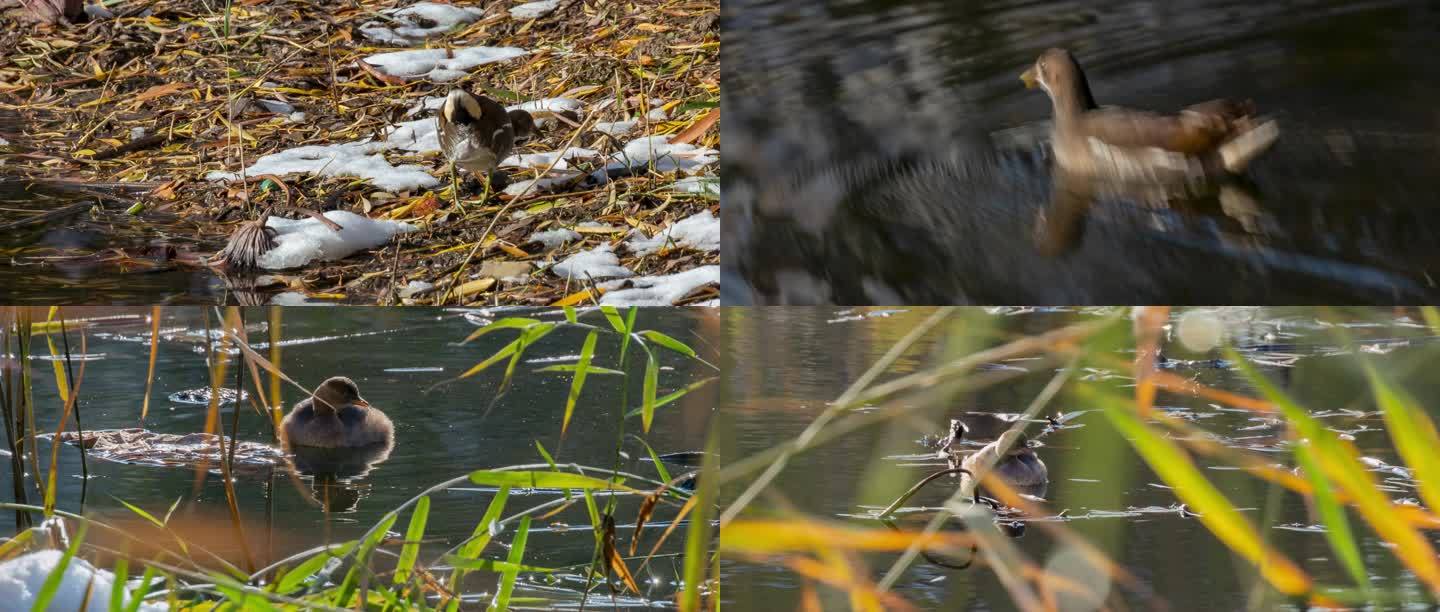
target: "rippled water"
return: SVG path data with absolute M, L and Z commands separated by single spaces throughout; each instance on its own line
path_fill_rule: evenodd
M 1440 6 L 1432 2 L 1240 1 L 1012 2 L 737 0 L 723 4 L 725 139 L 739 153 L 725 171 L 727 303 L 1372 303 L 1415 302 L 1440 298 L 1432 270 L 1440 257 L 1440 165 L 1440 63 Z M 1046 149 L 1037 141 L 1051 112 L 1045 94 L 1025 90 L 1017 77 L 1045 47 L 1066 46 L 1080 58 L 1099 104 L 1169 111 L 1216 97 L 1248 98 L 1280 124 L 1281 139 L 1228 194 L 1198 192 L 1163 202 L 1141 193 L 1112 193 L 1081 201 L 1055 196 Z
M 1053 522 L 1073 531 L 1137 577 L 1140 588 L 1111 587 L 1130 609 L 1151 609 L 1156 595 L 1173 609 L 1271 609 L 1282 602 L 1255 603 L 1257 572 L 1219 542 L 1178 499 L 1096 407 L 1062 391 L 1043 414 L 1064 413 L 1064 426 L 1042 437 L 1038 455 L 1049 467 L 1049 488 L 1043 507 Z M 1244 308 L 1208 312 L 1249 362 L 1288 390 L 1322 424 L 1354 441 L 1381 487 L 1392 499 L 1417 501 L 1416 481 L 1397 457 L 1358 363 L 1364 357 L 1402 384 L 1437 419 L 1440 382 L 1432 375 L 1440 353 L 1440 339 L 1413 314 L 1377 309 Z M 727 351 L 719 433 L 728 463 L 793 439 L 901 338 L 931 314 L 923 309 L 881 311 L 791 307 L 724 310 Z M 917 412 L 910 418 L 886 420 L 823 442 L 796 456 L 751 508 L 774 508 L 857 527 L 881 528 L 871 517 L 919 479 L 945 466 L 932 445 L 950 418 L 962 411 L 1021 413 L 1051 379 L 1054 370 L 1045 369 Z M 1195 455 L 1207 478 L 1262 532 L 1262 537 L 1322 585 L 1350 584 L 1304 500 L 1209 457 Z M 974 309 L 957 316 L 955 325 L 938 328 L 901 357 L 880 382 L 933 367 L 946 359 L 1015 338 L 1116 314 L 1111 310 Z M 1261 454 L 1288 470 L 1293 465 L 1282 421 L 1199 397 L 1160 392 L 1157 408 L 1213 434 L 1216 442 Z M 895 592 L 922 609 L 1006 610 L 1016 604 L 985 564 L 957 571 L 918 560 L 896 582 Z M 739 609 L 796 609 L 803 590 L 793 574 L 783 567 L 732 560 L 725 570 L 727 589 Z M 1223 391 L 1253 396 L 1259 393 L 1217 350 L 1187 351 L 1171 334 L 1163 349 L 1166 371 Z M 1420 602 L 1423 587 L 1395 561 L 1392 550 L 1354 519 L 1365 564 L 1376 590 Z M 1028 560 L 1052 569 L 1067 547 L 1033 524 L 1015 542 Z M 904 524 L 918 529 L 954 490 L 955 480 L 942 479 L 905 504 Z M 1087 369 L 1078 378 L 1130 383 L 1130 370 Z M 879 580 L 897 556 L 866 554 L 871 580 Z M 818 588 L 827 606 L 845 607 L 843 593 Z M 984 366 L 997 371 L 1031 366 L 1022 359 Z M 727 484 L 721 499 L 734 499 L 745 482 Z M 1133 358 L 1133 351 L 1119 350 L 1112 355 L 1121 364 Z
M 395 421 L 395 449 L 366 473 L 324 487 L 306 476 L 294 478 L 285 470 L 246 470 L 235 486 L 251 552 L 260 566 L 320 544 L 357 538 L 386 514 L 427 487 L 474 470 L 544 462 L 535 445 L 542 443 L 558 462 L 613 467 L 621 386 L 615 376 L 592 376 L 587 382 L 566 437 L 560 439 L 560 422 L 570 385 L 570 374 L 536 370 L 577 360 L 584 333 L 555 331 L 526 352 L 508 394 L 497 396 L 503 366 L 457 382 L 443 385 L 511 341 L 515 332 L 494 332 L 462 346 L 460 342 L 480 324 L 505 314 L 421 308 L 283 308 L 279 366 L 296 381 L 311 387 L 333 374 L 352 377 L 367 400 Z M 193 470 L 89 460 L 89 481 L 81 480 L 80 454 L 74 447 L 61 446 L 58 508 L 122 525 L 139 521 L 119 500 L 161 516 L 179 498 L 173 525 L 195 546 L 205 546 L 240 566 L 244 556 L 231 524 L 218 474 L 198 478 Z M 89 354 L 78 403 L 85 428 L 135 427 L 139 420 L 148 362 L 149 310 L 66 308 L 68 316 L 125 316 L 96 323 L 87 330 Z M 206 405 L 168 401 L 170 394 L 208 386 L 201 308 L 166 308 L 147 428 L 164 433 L 188 433 L 204 430 Z M 594 544 L 583 502 L 533 523 L 525 563 L 558 568 L 588 564 Z M 495 489 L 471 486 L 434 495 L 422 560 L 429 560 L 473 533 Z M 660 409 L 646 441 L 660 454 L 702 450 L 715 395 L 713 384 Z M 713 363 L 718 313 L 686 309 L 646 309 L 638 316 L 638 327 L 655 329 L 688 343 Z M 671 601 L 679 571 L 668 554 L 678 551 L 683 534 L 661 549 L 661 555 L 636 577 L 656 601 Z M 584 578 L 562 570 L 563 581 L 550 585 L 526 575 L 516 594 L 575 606 Z M 663 357 L 659 383 L 662 395 L 715 373 L 692 361 Z M 42 429 L 55 427 L 57 399 L 48 361 L 36 361 L 35 399 Z M 267 309 L 246 309 L 252 347 L 271 359 Z M 270 444 L 272 430 L 246 404 L 240 415 L 240 439 Z M 623 470 L 654 477 L 645 449 L 632 438 L 626 441 Z M 514 490 L 504 515 L 561 497 L 558 492 Z M 627 551 L 638 501 L 626 498 L 617 513 L 620 539 Z M 482 572 L 467 593 L 494 592 L 494 576 Z M 601 340 L 594 363 L 614 363 L 617 348 Z M 652 520 L 663 529 L 675 514 L 663 507 Z M 287 385 L 283 398 L 287 409 L 304 396 Z M 609 591 L 602 586 L 589 605 L 609 605 Z M 511 314 L 559 319 L 559 315 L 511 310 Z M 11 474 L 0 474 L 0 490 L 12 491 Z M 79 334 L 70 328 L 70 348 L 78 354 Z M 639 375 L 628 399 L 639 406 Z M 639 418 L 631 418 L 626 431 L 640 433 Z M 658 540 L 657 531 L 647 531 L 644 547 Z M 221 409 L 227 429 L 233 403 Z M 670 466 L 673 475 L 695 468 Z M 37 351 L 48 352 L 45 342 L 37 338 Z M 405 517 L 392 530 L 404 533 Z M 509 543 L 512 529 L 496 541 Z M 486 556 L 504 549 L 493 543 Z M 105 535 L 92 528 L 91 540 Z
M 175 261 L 198 250 L 214 250 L 213 245 L 199 245 L 193 237 L 195 231 L 167 215 L 148 214 L 140 218 L 125 213 L 126 204 L 97 197 L 74 188 L 62 189 L 0 176 L 0 303 L 91 304 L 216 303 L 225 293 L 225 284 L 205 267 Z M 34 216 L 52 212 L 64 213 L 41 221 Z M 94 188 L 92 192 L 106 194 L 107 188 Z

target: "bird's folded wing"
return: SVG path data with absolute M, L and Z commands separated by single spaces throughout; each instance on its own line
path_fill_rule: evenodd
M 1156 114 L 1128 109 L 1108 108 L 1084 113 L 1077 127 L 1081 135 L 1099 140 L 1111 146 L 1120 147 L 1147 147 L 1188 154 L 1197 154 L 1213 150 L 1221 143 L 1227 132 L 1224 125 L 1218 125 L 1210 121 L 1188 120 L 1182 116 Z

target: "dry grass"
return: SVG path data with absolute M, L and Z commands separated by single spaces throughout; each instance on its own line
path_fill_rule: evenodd
M 537 21 L 512 19 L 506 3 L 466 5 L 485 8 L 484 18 L 426 44 L 431 47 L 517 46 L 533 54 L 475 68 L 459 81 L 444 83 L 386 77 L 357 64 L 357 58 L 394 49 L 363 38 L 358 27 L 384 9 L 412 5 L 409 0 L 352 1 L 327 5 L 279 0 L 244 0 L 233 4 L 161 0 L 111 2 L 116 17 L 63 26 L 23 26 L 0 17 L 0 67 L 0 114 L 17 114 L 19 123 L 0 155 L 6 174 L 84 184 L 126 183 L 144 187 L 143 194 L 113 199 L 102 206 L 114 232 L 156 244 L 160 220 L 179 219 L 194 258 L 159 250 L 169 261 L 122 253 L 99 254 L 129 266 L 200 265 L 238 226 L 273 205 L 317 210 L 345 209 L 375 218 L 397 218 L 423 227 L 386 247 L 262 279 L 258 284 L 360 302 L 398 303 L 398 290 L 414 279 L 435 283 L 437 290 L 410 300 L 419 303 L 581 303 L 593 297 L 551 273 L 532 272 L 528 283 L 510 285 L 484 275 L 483 264 L 500 261 L 549 262 L 607 242 L 617 247 L 632 227 L 650 234 L 704 208 L 718 214 L 718 198 L 669 191 L 675 176 L 634 175 L 581 191 L 465 200 L 464 213 L 450 205 L 448 174 L 440 157 L 387 152 L 391 164 L 421 164 L 443 181 L 436 191 L 384 192 L 360 178 L 293 175 L 228 184 L 204 180 L 209 171 L 239 171 L 262 155 L 302 145 L 338 143 L 382 135 L 424 96 L 439 95 L 455 84 L 483 91 L 507 104 L 563 95 L 583 101 L 588 121 L 642 120 L 637 135 L 686 133 L 697 144 L 718 148 L 719 48 L 716 1 L 571 2 Z M 718 253 L 673 248 L 639 258 L 617 248 L 623 264 L 638 274 L 666 274 L 718 262 Z M 607 153 L 616 150 L 616 139 L 554 123 L 521 152 L 555 151 L 568 142 Z M 548 253 L 525 241 L 532 232 L 593 220 L 617 227 Z M 242 105 L 248 99 L 283 100 L 307 115 L 299 122 Z M 645 121 L 658 98 L 669 120 Z M 527 169 L 511 176 L 518 181 L 534 173 Z M 692 299 L 714 298 L 713 288 Z

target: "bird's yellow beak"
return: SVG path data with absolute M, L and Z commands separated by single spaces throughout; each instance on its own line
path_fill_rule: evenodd
M 1024 82 L 1026 89 L 1032 89 L 1036 87 L 1038 82 L 1037 79 L 1037 72 L 1033 65 L 1032 67 L 1020 75 L 1020 79 Z

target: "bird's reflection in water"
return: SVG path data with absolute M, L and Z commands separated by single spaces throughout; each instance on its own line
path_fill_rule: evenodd
M 1163 215 L 1174 215 L 1185 219 L 1205 221 L 1210 225 L 1217 241 L 1233 248 L 1244 249 L 1262 245 L 1275 225 L 1262 208 L 1258 191 L 1242 177 L 1230 177 L 1224 180 L 1177 184 L 1111 181 L 1070 174 L 1056 168 L 1053 177 L 1049 204 L 1037 210 L 1032 236 L 1037 250 L 1042 255 L 1057 257 L 1071 252 L 1082 242 L 1089 217 L 1098 201 L 1116 201 L 1150 211 L 1152 230 L 1159 232 L 1178 230 Z
M 377 465 L 387 460 L 393 448 L 393 440 L 388 439 L 382 442 L 356 447 L 322 448 L 296 445 L 288 448 L 290 465 L 297 474 L 309 481 L 313 498 L 328 512 L 350 512 L 356 509 L 360 500 L 367 496 L 371 484 L 364 481 L 365 476 Z

